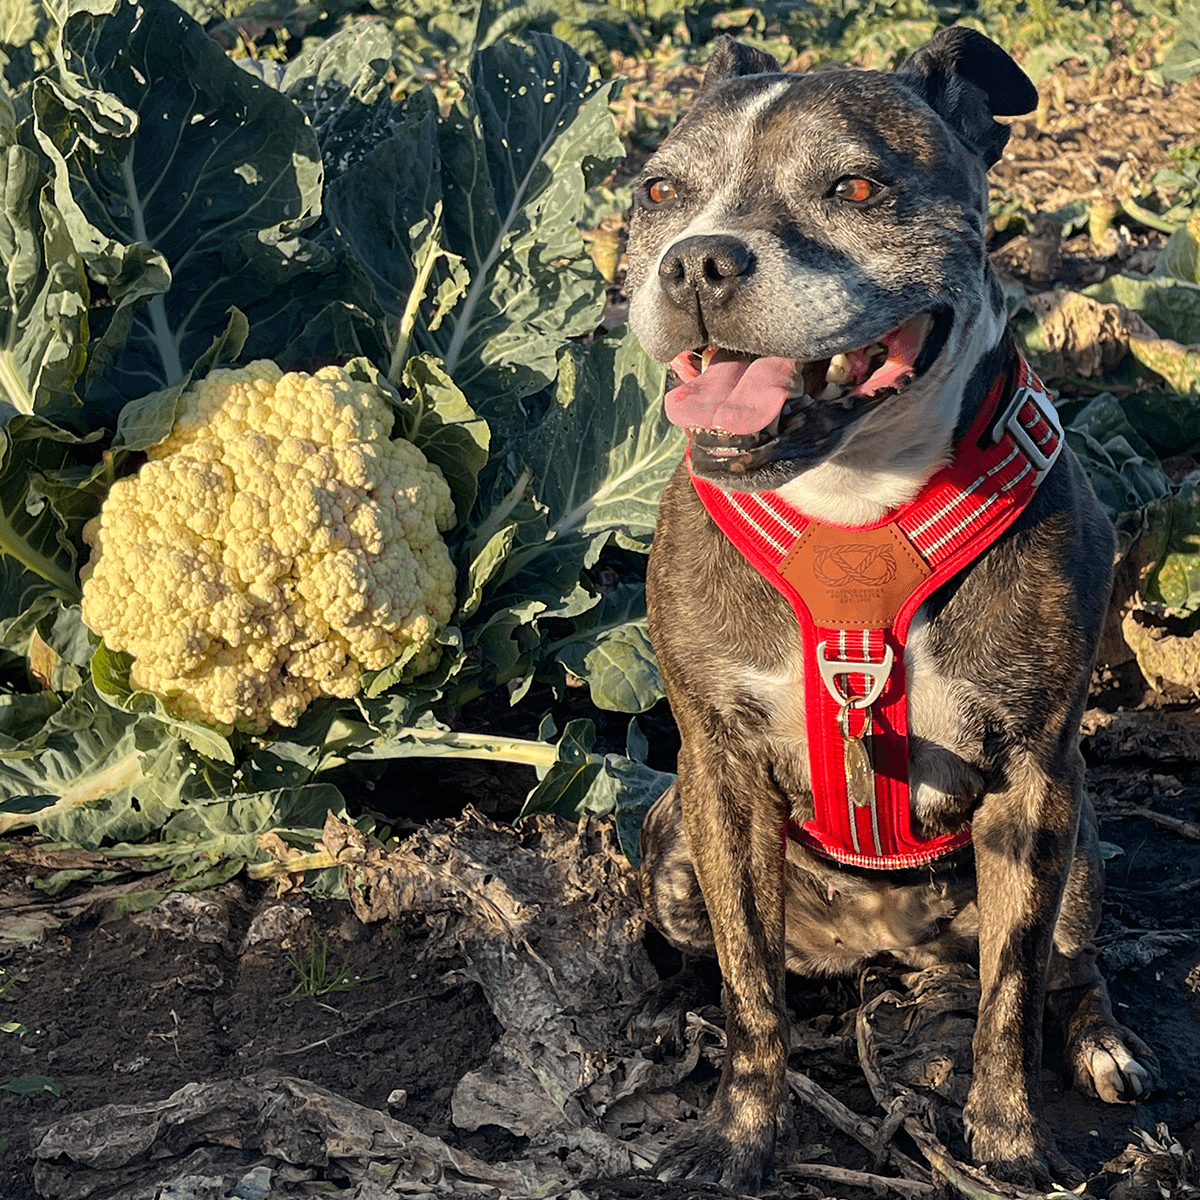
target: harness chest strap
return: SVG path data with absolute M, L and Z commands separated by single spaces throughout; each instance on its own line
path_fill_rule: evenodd
M 913 500 L 871 525 L 846 529 L 811 520 L 772 492 L 726 492 L 693 473 L 692 484 L 710 515 L 743 556 L 789 601 L 798 620 L 803 648 L 805 716 L 814 805 L 813 819 L 790 827 L 789 834 L 816 852 L 851 865 L 880 868 L 917 866 L 949 854 L 970 842 L 969 829 L 924 840 L 912 831 L 908 781 L 908 722 L 904 654 L 911 619 L 925 598 L 983 552 L 1020 514 L 1062 448 L 1063 431 L 1043 385 L 1020 357 L 1013 391 L 1005 399 L 1007 372 L 996 381 L 952 462 L 935 473 Z

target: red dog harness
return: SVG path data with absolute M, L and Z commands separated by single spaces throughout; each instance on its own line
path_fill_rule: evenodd
M 1015 388 L 1005 405 L 1000 402 L 1008 372 L 997 379 L 951 464 L 937 471 L 913 499 L 870 526 L 842 528 L 811 520 L 772 492 L 727 492 L 693 474 L 692 482 L 707 511 L 741 554 L 790 602 L 800 626 L 804 652 L 805 713 L 815 816 L 802 824 L 790 822 L 789 835 L 820 854 L 850 865 L 877 868 L 912 867 L 943 857 L 969 843 L 970 829 L 923 840 L 912 831 L 909 799 L 907 699 L 904 664 L 906 639 L 913 614 L 934 590 L 983 553 L 1020 514 L 1062 448 L 1063 430 L 1043 385 L 1020 358 Z

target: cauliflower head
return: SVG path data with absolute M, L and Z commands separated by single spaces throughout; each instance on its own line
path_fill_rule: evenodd
M 453 500 L 441 472 L 407 441 L 389 440 L 394 414 L 381 391 L 334 366 L 309 374 L 284 372 L 264 359 L 238 370 L 217 370 L 185 391 L 171 435 L 148 451 L 148 460 L 136 475 L 116 482 L 85 534 L 93 554 L 83 573 L 83 621 L 113 649 L 132 654 L 131 684 L 158 694 L 173 715 L 228 731 L 262 732 L 273 722 L 292 726 L 314 698 L 357 694 L 362 669 L 382 670 L 406 653 L 409 678 L 435 666 L 440 652 L 434 636 L 454 610 L 455 569 L 440 533 L 454 524 Z

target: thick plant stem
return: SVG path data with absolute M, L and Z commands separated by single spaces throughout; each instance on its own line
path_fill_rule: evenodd
M 398 384 L 408 357 L 420 304 L 423 298 L 436 261 L 442 252 L 439 238 L 441 227 L 442 206 L 439 200 L 435 206 L 431 220 L 432 224 L 424 241 L 418 250 L 415 280 L 398 323 L 396 339 L 392 349 L 387 375 L 388 380 L 394 385 Z

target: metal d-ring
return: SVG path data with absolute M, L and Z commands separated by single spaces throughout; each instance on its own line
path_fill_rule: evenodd
M 825 656 L 826 641 L 821 641 L 816 648 L 817 664 L 823 681 L 834 700 L 842 707 L 862 709 L 870 707 L 878 700 L 887 683 L 894 660 L 894 654 L 891 646 L 885 645 L 885 657 L 881 663 L 832 660 Z M 837 682 L 839 675 L 864 674 L 872 683 L 867 694 L 861 697 L 848 696 L 843 694 Z

